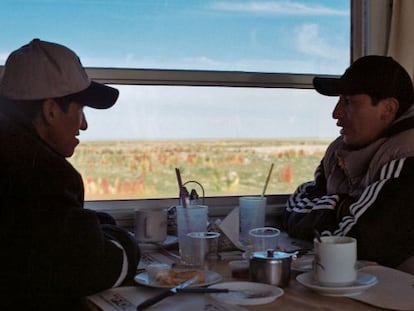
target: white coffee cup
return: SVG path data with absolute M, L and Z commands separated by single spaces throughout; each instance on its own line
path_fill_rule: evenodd
M 159 243 L 165 241 L 167 236 L 167 212 L 165 208 L 143 208 L 135 210 L 135 236 L 138 242 L 145 243 Z
M 357 276 L 356 264 L 357 262 L 357 240 L 351 237 L 337 236 L 331 236 L 327 237 L 321 237 L 321 242 L 314 238 L 315 255 L 314 267 L 314 276 L 316 281 L 323 286 L 344 286 L 351 285 L 356 280 Z

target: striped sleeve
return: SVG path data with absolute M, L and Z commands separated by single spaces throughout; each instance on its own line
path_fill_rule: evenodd
M 289 197 L 283 217 L 283 226 L 290 236 L 302 239 L 309 240 L 313 239 L 313 229 L 323 229 L 326 224 L 330 224 L 329 229 L 335 229 L 331 225 L 335 223 L 335 211 L 337 206 L 341 200 L 341 196 L 336 194 L 330 195 L 326 195 L 326 182 L 323 171 L 322 165 L 319 165 L 315 173 L 315 180 L 311 182 L 307 182 L 299 186 L 295 192 Z
M 333 233 L 325 232 L 325 234 L 342 235 L 347 235 L 352 228 L 358 221 L 359 218 L 371 207 L 375 204 L 380 194 L 383 189 L 385 184 L 389 181 L 393 179 L 399 178 L 406 158 L 399 159 L 393 160 L 383 166 L 380 173 L 380 179 L 368 186 L 364 191 L 357 201 L 353 203 L 349 206 L 349 215 L 344 216 L 339 222 L 338 227 Z

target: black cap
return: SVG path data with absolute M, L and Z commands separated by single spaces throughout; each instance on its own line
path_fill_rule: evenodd
M 315 88 L 320 94 L 330 96 L 366 94 L 378 100 L 390 97 L 396 98 L 400 103 L 400 110 L 405 111 L 414 101 L 414 94 L 412 81 L 407 71 L 397 62 L 392 57 L 371 55 L 362 57 L 355 61 L 345 72 L 340 78 L 336 78 L 314 77 L 313 84 Z

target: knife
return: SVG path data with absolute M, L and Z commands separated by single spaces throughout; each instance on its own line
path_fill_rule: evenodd
M 198 287 L 193 287 L 191 288 L 185 288 L 177 289 L 177 292 L 182 293 L 228 293 L 232 290 L 230 290 L 226 288 L 216 288 Z
M 146 300 L 137 306 L 137 311 L 140 311 L 145 309 L 151 306 L 167 297 L 174 295 L 178 293 L 180 289 L 182 289 L 194 283 L 198 280 L 198 276 L 197 275 L 193 277 L 175 287 L 172 288 L 164 291 L 157 295 Z
M 245 290 L 233 290 L 225 288 L 213 288 L 197 287 L 193 287 L 191 288 L 184 288 L 176 290 L 180 293 L 196 293 L 200 294 L 205 293 L 234 293 L 238 294 L 239 298 L 249 299 L 258 298 L 269 297 L 274 294 L 269 290 L 265 291 Z

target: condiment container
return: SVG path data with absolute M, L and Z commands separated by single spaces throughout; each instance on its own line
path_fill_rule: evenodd
M 268 250 L 267 251 L 255 252 L 252 253 L 249 260 L 249 277 L 251 281 L 265 283 L 281 287 L 285 287 L 289 284 L 292 254 L 287 253 L 278 251 Z

